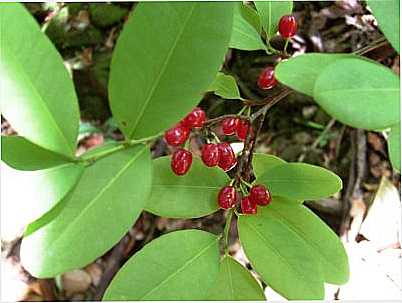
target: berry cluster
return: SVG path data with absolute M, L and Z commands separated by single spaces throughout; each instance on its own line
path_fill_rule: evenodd
M 241 209 L 243 214 L 257 214 L 257 206 L 264 206 L 268 205 L 271 201 L 271 196 L 269 192 L 264 185 L 255 185 L 250 188 L 249 194 L 241 198 Z M 234 186 L 229 185 L 222 188 L 218 195 L 218 203 L 221 208 L 226 209 L 232 208 L 236 206 L 237 202 L 240 198 L 240 196 L 236 190 Z
M 279 33 L 283 38 L 288 39 L 292 37 L 296 34 L 297 30 L 297 23 L 295 17 L 291 15 L 286 15 L 281 17 L 278 25 Z M 277 82 L 274 73 L 274 67 L 270 66 L 264 68 L 260 74 L 258 79 L 257 84 L 260 89 L 267 90 L 271 89 L 276 86 Z
M 179 146 L 185 143 L 189 137 L 192 128 L 201 128 L 204 124 L 206 120 L 206 116 L 204 111 L 200 108 L 197 107 L 176 125 L 166 131 L 164 137 L 167 143 L 172 146 Z M 192 163 L 192 153 L 185 149 L 180 147 L 173 153 L 171 161 L 171 167 L 174 173 L 180 176 L 186 174 L 190 168 Z

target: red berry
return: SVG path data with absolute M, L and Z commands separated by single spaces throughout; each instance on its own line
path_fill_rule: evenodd
M 244 141 L 246 140 L 247 134 L 249 132 L 251 132 L 251 138 L 253 135 L 253 130 L 250 124 L 247 120 L 240 120 L 238 123 L 236 131 L 236 134 L 239 140 Z
M 187 128 L 179 124 L 177 124 L 177 125 L 171 128 L 166 131 L 164 136 L 166 141 L 169 145 L 176 146 L 183 144 L 188 138 L 189 136 L 190 130 Z
M 224 209 L 228 209 L 233 207 L 236 205 L 237 195 L 235 188 L 232 186 L 224 186 L 220 191 L 218 195 L 218 203 L 220 207 Z
M 175 174 L 180 176 L 186 174 L 190 168 L 192 163 L 192 153 L 182 148 L 179 148 L 173 153 L 171 161 L 171 167 L 173 171 Z
M 188 114 L 181 122 L 182 125 L 189 128 L 201 128 L 206 120 L 206 115 L 204 111 L 201 108 L 197 107 L 193 110 L 193 111 Z
M 257 212 L 257 205 L 251 201 L 250 197 L 248 196 L 246 196 L 242 198 L 241 205 L 242 213 L 245 214 L 256 214 Z
M 295 17 L 291 15 L 284 15 L 286 16 L 282 16 L 279 22 L 278 26 L 280 35 L 284 38 L 288 38 L 292 37 L 296 34 L 297 30 L 297 23 Z
M 269 192 L 264 185 L 255 185 L 251 188 L 250 193 L 250 200 L 255 204 L 262 206 L 268 205 L 271 201 L 271 196 Z
M 218 144 L 219 152 L 219 161 L 218 166 L 224 170 L 225 172 L 230 170 L 231 169 L 237 164 L 237 160 L 233 150 L 231 146 L 227 142 L 223 142 Z
M 235 134 L 239 120 L 238 118 L 227 118 L 222 121 L 222 130 L 225 135 L 231 135 Z
M 277 81 L 274 74 L 274 67 L 269 66 L 262 70 L 262 71 L 258 79 L 257 84 L 260 89 L 267 90 L 272 88 L 277 85 Z
M 205 144 L 204 146 L 203 144 L 201 156 L 203 162 L 206 166 L 211 167 L 218 165 L 220 152 L 219 154 L 219 148 L 217 144 Z

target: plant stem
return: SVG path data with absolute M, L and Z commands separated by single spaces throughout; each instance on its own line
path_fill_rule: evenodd
M 287 50 L 287 49 L 289 42 L 289 37 L 288 40 L 287 38 L 284 46 L 284 50 L 283 51 L 286 56 L 288 55 Z
M 224 229 L 224 237 L 225 251 L 225 255 L 228 255 L 229 243 L 229 235 L 231 223 L 233 215 L 233 209 L 230 209 L 226 219 L 226 223 Z

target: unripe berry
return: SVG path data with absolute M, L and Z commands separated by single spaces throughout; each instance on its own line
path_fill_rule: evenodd
M 237 125 L 236 134 L 239 140 L 244 141 L 245 141 L 247 137 L 247 133 L 250 132 L 250 136 L 253 137 L 254 133 L 253 134 L 253 130 L 250 124 L 247 120 L 240 120 Z
M 257 205 L 251 201 L 250 197 L 248 196 L 246 196 L 242 198 L 241 205 L 242 213 L 245 214 L 256 214 L 257 212 Z
M 258 79 L 257 84 L 260 89 L 267 90 L 272 88 L 277 85 L 277 81 L 274 74 L 274 67 L 270 66 L 269 66 L 262 70 Z
M 291 15 L 284 15 L 286 16 L 282 16 L 279 22 L 278 27 L 280 35 L 284 38 L 290 38 L 294 36 L 296 34 L 297 30 L 297 23 L 295 17 Z
M 232 186 L 224 186 L 220 191 L 218 195 L 218 203 L 220 207 L 224 209 L 228 209 L 234 207 L 236 204 L 237 197 L 237 193 L 234 187 Z
M 192 153 L 182 148 L 179 148 L 173 153 L 171 161 L 171 167 L 173 171 L 175 174 L 180 176 L 186 174 L 190 168 L 192 163 Z
M 238 118 L 225 118 L 222 122 L 222 132 L 226 135 L 231 135 L 235 134 L 239 120 Z
M 251 188 L 250 192 L 249 197 L 250 195 L 250 200 L 255 204 L 262 206 L 268 205 L 271 201 L 271 196 L 269 192 L 264 185 L 255 185 Z
M 219 154 L 220 156 L 219 148 L 217 144 L 204 144 L 202 148 L 201 157 L 203 162 L 206 166 L 211 167 L 218 165 L 219 161 Z
M 182 125 L 188 128 L 198 128 L 202 127 L 206 120 L 206 115 L 204 111 L 201 108 L 197 107 L 194 110 L 188 114 L 181 122 Z
M 218 166 L 224 170 L 225 172 L 230 170 L 231 169 L 237 164 L 237 160 L 233 150 L 229 143 L 225 142 L 223 142 L 218 144 L 219 152 L 220 156 L 219 157 L 219 161 Z
M 166 141 L 169 145 L 176 146 L 183 144 L 188 138 L 189 136 L 190 130 L 186 127 L 183 126 L 179 124 L 177 124 L 177 125 L 171 128 L 166 131 L 164 137 Z

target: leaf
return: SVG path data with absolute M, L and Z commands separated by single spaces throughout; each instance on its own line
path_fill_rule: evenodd
M 30 142 L 24 138 L 19 136 L 1 136 L 1 159 L 8 165 L 18 170 L 37 170 L 44 169 L 70 162 L 68 158 L 43 148 Z
M 300 204 L 294 203 L 284 200 L 278 200 L 270 204 L 266 211 L 269 212 L 294 232 L 313 249 L 314 254 L 309 256 L 312 259 L 321 261 L 325 281 L 332 284 L 343 284 L 347 282 L 349 277 L 349 269 L 347 256 L 344 248 L 338 236 L 318 217 L 306 207 Z
M 148 244 L 128 261 L 120 270 L 114 278 L 106 291 L 103 300 L 108 301 L 175 300 L 205 300 L 207 295 L 206 290 L 213 286 L 219 271 L 219 256 L 218 237 L 206 232 L 197 230 L 184 230 L 167 234 L 160 237 Z
M 46 224 L 23 238 L 21 249 L 21 260 L 24 267 L 35 277 L 53 277 L 61 273 L 84 266 L 96 259 L 117 243 L 139 216 L 142 210 L 150 190 L 151 182 L 151 163 L 149 151 L 146 146 L 138 145 L 133 147 L 117 152 L 101 159 L 86 168 L 79 182 L 73 191 L 66 198 L 65 204 L 58 215 Z
M 77 99 L 72 82 L 63 64 L 63 60 L 50 41 L 41 31 L 37 23 L 21 4 L 13 3 L 0 4 L 1 36 L 0 77 L 2 85 L 0 95 L 2 113 L 16 131 L 30 141 L 42 147 L 69 157 L 74 157 L 78 130 L 79 114 Z
M 276 217 L 274 212 L 270 211 L 271 205 L 281 203 L 281 199 L 276 199 L 268 206 L 264 208 L 258 208 L 258 215 L 240 215 L 238 221 L 239 237 L 243 248 L 254 269 L 260 274 L 265 283 L 281 295 L 290 300 L 316 300 L 324 298 L 324 280 L 320 260 L 310 257 L 314 255 L 314 250 L 293 230 L 285 223 Z
M 375 130 L 382 129 L 400 122 L 400 110 L 399 99 L 400 95 L 399 82 L 399 77 L 388 68 L 372 61 L 353 58 L 338 60 L 323 70 L 317 79 L 314 90 L 314 98 L 319 105 L 329 114 L 343 123 L 354 127 Z
M 136 7 L 133 14 L 126 23 L 116 45 L 112 59 L 109 86 L 112 113 L 127 139 L 138 139 L 153 136 L 170 127 L 182 118 L 196 106 L 202 98 L 204 93 L 213 81 L 220 67 L 228 47 L 233 19 L 233 4 L 218 2 L 179 2 L 149 3 L 141 2 Z
M 261 20 L 262 25 L 269 38 L 271 38 L 277 33 L 278 29 L 278 25 L 279 21 L 282 16 L 291 14 L 293 9 L 293 1 L 254 1 L 256 8 Z
M 400 144 L 401 146 L 400 128 L 400 124 L 398 124 L 391 127 L 391 131 L 388 140 L 388 147 L 390 159 L 392 164 L 393 168 L 399 171 L 401 170 L 401 149 Z
M 378 22 L 379 26 L 381 30 L 392 45 L 394 49 L 400 52 L 400 27 L 400 19 L 399 14 L 400 8 L 400 4 L 399 0 L 387 0 L 383 1 L 373 0 L 366 0 L 373 13 Z
M 287 162 L 282 159 L 273 155 L 259 153 L 255 153 L 253 156 L 252 164 L 254 173 L 257 178 L 274 167 L 280 164 L 284 164 Z
M 207 300 L 220 301 L 266 301 L 263 290 L 259 284 L 246 268 L 245 268 L 233 258 L 229 256 L 225 256 L 220 263 L 220 269 L 218 278 L 213 287 Z
M 83 172 L 84 168 L 82 164 L 70 163 L 72 162 L 40 170 L 30 171 L 22 171 L 16 170 L 2 163 L 1 196 L 2 210 L 8 214 L 6 219 L 11 224 L 16 224 L 21 228 L 27 224 L 37 219 L 49 211 L 66 196 L 69 191 L 75 186 Z
M 229 45 L 232 48 L 244 50 L 265 50 L 266 48 L 261 38 L 260 34 L 253 25 L 249 23 L 249 19 L 243 15 L 248 14 L 243 11 L 247 10 L 246 6 L 242 3 L 238 3 L 235 7 L 234 12 L 233 27 Z
M 225 99 L 241 99 L 240 93 L 235 79 L 232 76 L 224 74 L 219 72 L 216 77 L 214 81 L 210 86 L 207 91 L 212 91 L 217 95 Z
M 92 22 L 97 26 L 106 27 L 118 22 L 127 14 L 127 9 L 121 7 L 117 5 L 111 4 L 101 3 L 103 4 L 90 3 L 89 8 L 90 13 Z
M 256 11 L 252 6 L 247 4 L 248 3 L 243 2 L 238 4 L 240 13 L 243 18 L 257 31 L 257 33 L 261 34 L 262 27 L 261 24 L 260 17 Z
M 279 164 L 257 178 L 256 183 L 262 183 L 266 185 L 272 195 L 284 197 L 297 200 L 313 200 L 327 197 L 341 190 L 342 186 L 342 180 L 334 173 L 321 167 L 316 166 L 303 163 L 288 163 L 284 164 Z
M 153 181 L 151 194 L 147 203 L 145 209 L 150 212 L 160 216 L 172 218 L 195 218 L 208 215 L 220 209 L 217 202 L 217 197 L 219 190 L 229 182 L 228 176 L 219 168 L 208 168 L 197 158 L 193 159 L 192 167 L 185 177 L 180 177 L 174 174 L 170 167 L 170 157 L 161 157 L 153 161 Z
M 337 60 L 347 58 L 354 58 L 354 55 L 342 54 L 331 54 L 309 53 L 290 58 L 291 59 L 281 61 L 275 68 L 275 76 L 278 81 L 287 86 L 295 90 L 303 93 L 312 97 L 314 93 L 314 88 L 317 78 L 326 67 Z

